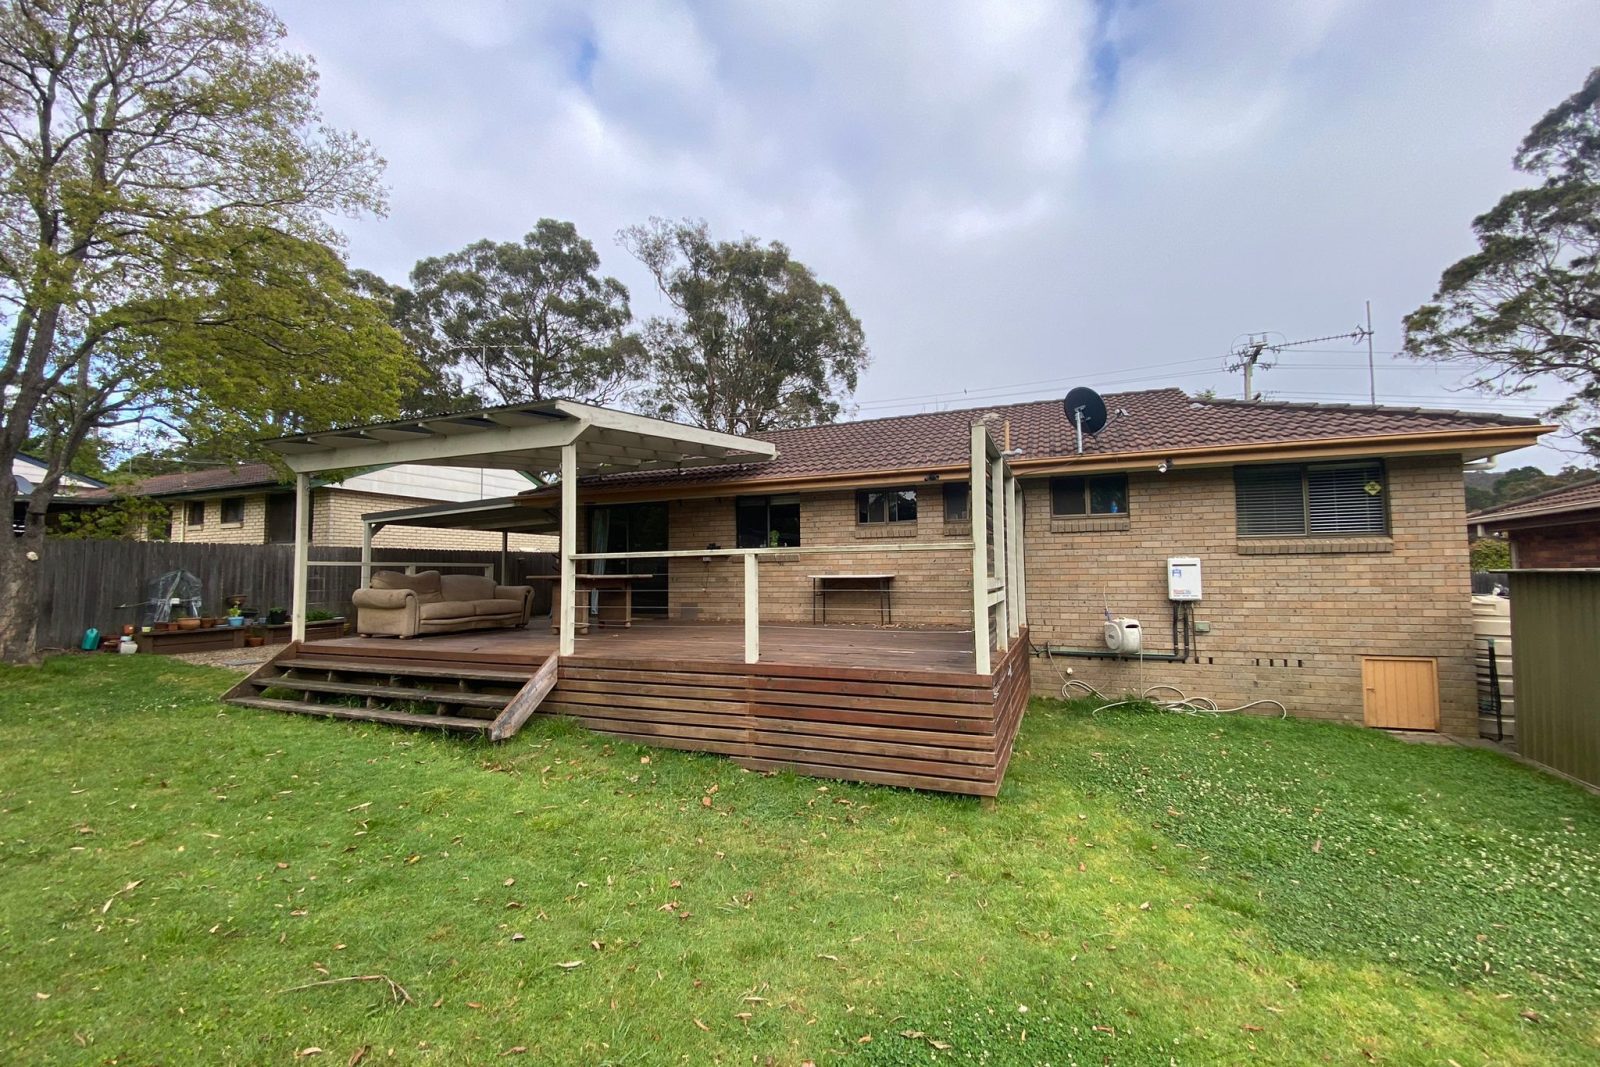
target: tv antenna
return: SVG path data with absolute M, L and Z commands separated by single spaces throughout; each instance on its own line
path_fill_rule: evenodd
M 1274 366 L 1274 362 L 1264 361 L 1263 357 L 1276 356 L 1288 349 L 1322 342 L 1346 340 L 1358 345 L 1363 339 L 1367 342 L 1369 365 L 1369 393 L 1371 402 L 1376 405 L 1375 382 L 1375 370 L 1372 347 L 1371 309 L 1368 301 L 1366 307 L 1366 325 L 1338 335 L 1329 335 L 1294 341 L 1272 341 L 1268 332 L 1247 334 L 1242 342 L 1236 343 L 1230 353 L 1230 360 L 1226 368 L 1229 372 L 1243 370 L 1243 395 L 1246 402 L 1260 399 L 1253 391 L 1253 376 L 1256 369 L 1267 370 Z

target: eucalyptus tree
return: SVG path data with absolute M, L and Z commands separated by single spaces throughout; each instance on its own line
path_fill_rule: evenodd
M 317 107 L 317 79 L 311 59 L 284 50 L 284 25 L 257 0 L 3 0 L 0 13 L 0 318 L 11 331 L 0 353 L 0 511 L 11 512 L 19 490 L 5 472 L 30 435 L 43 437 L 50 469 L 27 496 L 23 532 L 0 542 L 0 660 L 19 661 L 32 657 L 45 512 L 62 476 L 87 438 L 137 421 L 235 443 L 257 431 L 363 419 L 393 408 L 412 362 L 379 308 L 353 290 L 330 218 L 382 209 L 381 160 L 359 136 L 325 126 Z
M 869 358 L 862 328 L 837 289 L 822 282 L 780 242 L 761 243 L 750 236 L 736 241 L 714 241 L 704 220 L 669 221 L 657 218 L 622 231 L 619 239 L 648 269 L 673 310 L 646 323 L 641 334 L 648 357 L 648 380 L 638 395 L 643 406 L 665 417 L 686 419 L 707 428 L 742 434 L 835 420 L 854 391 Z

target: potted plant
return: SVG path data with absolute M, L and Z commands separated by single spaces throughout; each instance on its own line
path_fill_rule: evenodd
M 288 610 L 282 607 L 273 607 L 268 609 L 267 622 L 268 625 L 282 625 L 288 621 Z
M 261 647 L 265 644 L 267 636 L 266 626 L 256 625 L 250 628 L 244 639 L 245 647 Z
M 200 628 L 202 620 L 198 617 L 194 616 L 186 616 L 177 620 L 177 629 L 184 631 L 192 631 Z
M 226 623 L 229 627 L 238 628 L 244 624 L 244 620 L 241 605 L 230 605 L 227 611 Z

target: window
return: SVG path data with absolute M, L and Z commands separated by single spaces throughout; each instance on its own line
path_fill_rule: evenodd
M 800 543 L 800 512 L 798 496 L 791 494 L 775 496 L 753 496 L 737 497 L 735 503 L 737 548 L 784 547 L 798 547 Z
M 914 522 L 917 517 L 917 498 L 915 489 L 861 490 L 857 492 L 857 511 L 859 524 L 872 524 Z
M 1128 513 L 1127 490 L 1127 475 L 1112 475 L 1081 477 L 1054 477 L 1050 481 L 1052 513 L 1056 517 L 1121 515 Z
M 943 485 L 943 514 L 945 523 L 963 523 L 970 522 L 971 515 L 970 506 L 970 485 L 966 483 L 948 483 Z
M 191 527 L 203 526 L 205 521 L 205 501 L 189 501 L 186 506 L 185 525 Z
M 244 520 L 245 508 L 245 497 L 231 497 L 222 499 L 220 505 L 220 523 L 225 524 L 242 524 Z
M 1379 461 L 1361 461 L 1356 463 L 1243 467 L 1235 468 L 1237 534 L 1241 537 L 1329 536 L 1388 532 L 1385 470 Z

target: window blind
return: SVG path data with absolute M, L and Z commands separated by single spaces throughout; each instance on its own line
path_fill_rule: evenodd
M 1297 466 L 1235 468 L 1237 535 L 1247 537 L 1302 536 L 1307 532 L 1306 507 L 1301 468 Z
M 1306 471 L 1307 494 L 1311 534 L 1338 534 L 1383 533 L 1386 529 L 1386 511 L 1383 469 L 1378 463 L 1324 467 L 1308 467 Z

